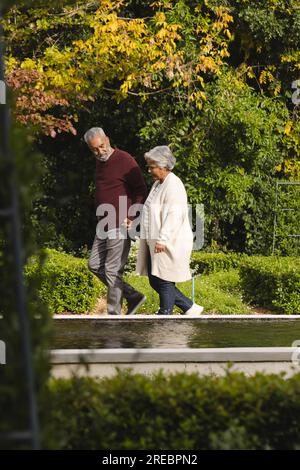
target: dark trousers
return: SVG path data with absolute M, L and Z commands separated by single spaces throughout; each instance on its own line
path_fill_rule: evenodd
M 191 308 L 194 303 L 188 298 L 176 287 L 175 282 L 167 281 L 160 278 L 151 274 L 151 258 L 149 250 L 148 252 L 148 272 L 149 282 L 152 288 L 159 294 L 160 304 L 160 308 L 157 314 L 166 315 L 172 314 L 173 309 L 174 305 L 178 306 L 184 313 Z
M 138 295 L 138 292 L 131 286 L 123 281 L 122 276 L 123 276 L 124 268 L 128 258 L 131 242 L 130 238 L 122 238 L 118 235 L 116 239 L 99 239 L 96 234 L 88 264 L 89 269 L 107 286 L 107 309 L 109 314 L 121 314 L 122 298 L 129 300 Z

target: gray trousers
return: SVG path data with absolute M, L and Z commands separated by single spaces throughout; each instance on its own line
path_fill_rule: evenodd
M 89 270 L 95 274 L 107 287 L 107 309 L 109 314 L 121 314 L 122 300 L 124 296 L 126 300 L 133 299 L 138 293 L 135 289 L 128 284 L 124 282 L 122 278 L 125 265 L 127 261 L 130 249 L 131 241 L 129 237 L 122 239 L 117 233 L 117 238 L 113 239 L 99 239 L 96 234 L 93 244 L 88 264 Z

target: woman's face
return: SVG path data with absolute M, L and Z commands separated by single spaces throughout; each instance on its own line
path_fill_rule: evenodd
M 146 162 L 148 170 L 148 173 L 150 173 L 153 179 L 156 180 L 163 180 L 169 172 L 169 170 L 165 168 L 159 168 L 161 167 L 157 166 L 157 162 L 154 161 L 150 159 L 147 159 Z

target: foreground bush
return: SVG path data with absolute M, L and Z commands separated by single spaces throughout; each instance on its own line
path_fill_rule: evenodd
M 244 296 L 244 300 L 251 303 L 275 310 L 279 312 L 290 314 L 296 314 L 300 313 L 300 259 L 291 257 L 254 257 L 246 259 L 240 267 L 241 284 Z
M 285 380 L 281 375 L 266 375 L 259 373 L 250 378 L 240 373 L 228 373 L 223 377 L 206 376 L 202 378 L 195 374 L 178 373 L 167 377 L 160 373 L 151 378 L 142 375 L 123 372 L 112 378 L 98 380 L 87 378 L 57 379 L 51 381 L 49 402 L 51 407 L 45 441 L 47 447 L 59 449 L 223 449 L 231 448 L 248 449 L 289 449 L 297 447 L 300 442 L 300 374 Z
M 12 151 L 14 155 L 13 167 L 3 155 L 3 126 L 4 112 L 0 119 L 1 136 L 0 141 L 0 193 L 1 207 L 11 207 L 11 191 L 12 185 L 17 185 L 18 191 L 18 201 L 22 209 L 19 214 L 21 218 L 22 260 L 27 260 L 34 255 L 36 260 L 35 279 L 27 279 L 27 290 L 24 304 L 30 337 L 31 355 L 35 378 L 35 391 L 38 404 L 43 393 L 44 384 L 47 383 L 50 369 L 47 351 L 49 347 L 50 335 L 50 318 L 46 307 L 37 296 L 37 292 L 40 286 L 39 268 L 42 258 L 40 251 L 35 243 L 29 215 L 34 205 L 34 200 L 38 192 L 37 188 L 41 177 L 41 169 L 40 156 L 32 143 L 32 137 L 28 131 L 28 126 L 22 128 L 12 123 L 8 137 L 12 145 Z M 16 256 L 13 230 L 11 217 L 1 217 L 0 230 L 0 337 L 1 345 L 0 364 L 0 449 L 17 449 L 28 447 L 30 443 L 26 441 L 8 438 L 7 434 L 28 430 L 30 421 L 29 394 L 29 376 L 25 361 L 24 346 L 24 339 L 27 335 L 24 327 L 24 323 L 20 321 L 20 288 L 16 273 Z
M 46 252 L 48 256 L 46 261 L 40 273 L 42 278 L 41 286 L 39 290 L 39 295 L 42 301 L 46 303 L 51 313 L 60 313 L 64 312 L 83 313 L 93 309 L 99 296 L 104 293 L 104 287 L 88 269 L 86 260 L 80 259 L 67 254 L 48 249 Z M 33 278 L 36 274 L 38 267 L 37 261 L 33 257 L 26 267 L 25 274 L 27 279 Z

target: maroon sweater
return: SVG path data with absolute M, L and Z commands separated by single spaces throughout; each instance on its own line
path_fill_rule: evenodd
M 95 200 L 96 208 L 101 204 L 110 204 L 114 206 L 116 211 L 116 227 L 120 227 L 119 214 L 119 196 L 127 196 L 127 210 L 125 215 L 122 214 L 122 222 L 128 216 L 127 212 L 130 206 L 136 203 L 144 204 L 147 194 L 147 188 L 140 168 L 133 157 L 125 151 L 116 149 L 105 163 L 96 159 L 96 189 Z M 135 217 L 128 217 L 132 219 Z

